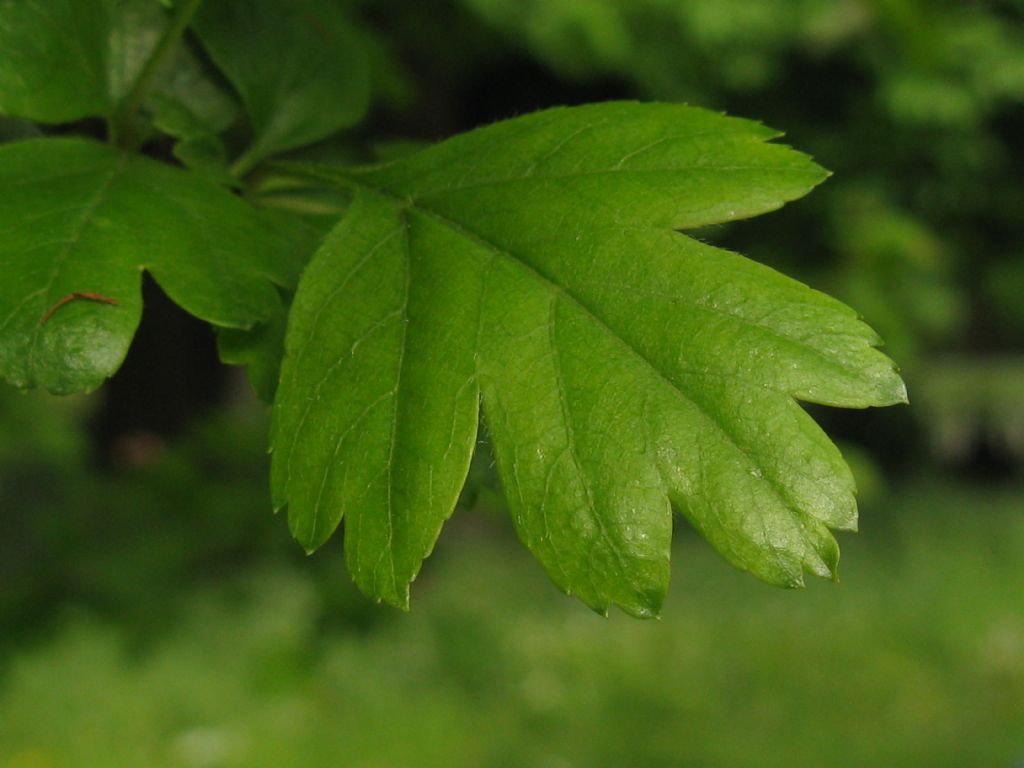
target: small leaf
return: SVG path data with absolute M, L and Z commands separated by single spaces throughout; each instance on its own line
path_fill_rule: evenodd
M 191 44 L 182 43 L 177 46 L 165 66 L 161 68 L 146 98 L 146 106 L 153 115 L 158 128 L 163 129 L 161 118 L 177 129 L 167 131 L 170 135 L 180 138 L 192 138 L 223 133 L 235 123 L 240 114 L 240 105 L 227 85 L 222 85 L 220 78 L 214 78 L 209 70 L 213 67 L 204 63 Z M 176 114 L 165 115 L 166 110 Z M 183 109 L 187 115 L 180 114 Z
M 118 101 L 129 89 L 156 45 L 167 22 L 167 14 L 155 3 L 144 0 L 18 0 L 4 3 L 0 15 L 0 112 L 45 123 L 65 122 L 87 117 L 103 117 L 112 114 Z
M 218 326 L 245 328 L 272 317 L 279 302 L 274 284 L 292 285 L 296 269 L 291 243 L 255 210 L 225 190 L 194 175 L 90 141 L 70 139 L 38 139 L 0 146 L 0 188 L 7 192 L 0 210 L 0 264 L 7 278 L 0 282 L 0 375 L 18 387 L 43 386 L 56 393 L 93 389 L 120 366 L 140 318 L 140 271 L 147 268 L 168 295 L 189 312 Z M 60 302 L 71 294 L 89 292 L 116 300 L 116 306 L 87 301 Z
M 281 304 L 266 323 L 261 323 L 248 330 L 225 328 L 220 330 L 217 335 L 219 357 L 224 363 L 246 366 L 250 383 L 257 396 L 266 403 L 272 403 L 275 397 L 283 352 L 288 308 Z
M 166 134 L 179 140 L 174 148 L 174 154 L 184 165 L 226 185 L 236 186 L 239 181 L 229 175 L 226 149 L 220 135 L 233 125 L 239 114 L 239 105 L 231 95 L 208 75 L 202 63 L 189 45 L 179 45 L 167 66 L 163 68 L 146 99 L 146 105 L 153 118 L 154 127 Z
M 272 403 L 275 396 L 284 349 L 285 329 L 292 296 L 288 292 L 267 320 L 249 329 L 221 328 L 218 333 L 218 350 L 220 358 L 224 363 L 246 366 L 249 380 L 258 397 L 268 403 Z M 275 230 L 290 246 L 286 263 L 289 286 L 294 286 L 310 255 L 317 249 L 325 234 L 319 217 L 304 217 L 277 209 L 262 209 L 260 213 L 265 222 Z
M 217 130 L 213 128 L 181 101 L 163 94 L 157 94 L 150 100 L 154 113 L 154 126 L 164 133 L 178 139 L 172 152 L 184 166 L 226 186 L 239 187 L 241 183 L 229 174 L 227 152 Z
M 61 122 L 108 114 L 112 111 L 111 91 L 108 68 L 110 22 L 108 14 L 111 3 L 106 1 L 86 3 L 81 0 L 8 0 L 0 5 L 0 113 L 43 122 Z
M 153 0 L 9 0 L 0 3 L 0 113 L 47 123 L 67 122 L 89 117 L 110 117 L 121 98 L 129 91 L 170 22 L 170 14 Z M 206 75 L 199 60 L 184 46 L 178 46 L 150 89 L 152 94 L 164 94 L 179 100 L 215 130 L 223 130 L 233 119 L 236 109 L 229 96 Z
M 286 4 L 271 0 L 220 0 L 203 5 L 192 24 L 213 59 L 241 94 L 252 124 L 253 139 L 245 160 L 250 165 L 267 156 L 312 143 L 357 122 L 365 112 L 368 100 L 369 76 L 361 42 L 337 4 L 326 0 L 295 0 Z
M 276 506 L 288 506 L 293 533 L 310 550 L 322 544 L 344 517 L 346 558 L 356 581 L 367 594 L 400 605 L 459 495 L 476 440 L 478 405 L 481 401 L 518 534 L 558 584 L 601 612 L 613 601 L 635 615 L 656 615 L 668 584 L 672 502 L 730 562 L 776 584 L 799 585 L 805 571 L 834 575 L 839 550 L 828 528 L 854 529 L 856 521 L 853 480 L 839 453 L 795 400 L 853 407 L 903 402 L 906 391 L 891 362 L 874 348 L 879 338 L 844 305 L 743 257 L 703 244 L 676 231 L 764 213 L 803 195 L 827 175 L 805 156 L 769 141 L 777 133 L 758 124 L 683 106 L 612 103 L 543 112 L 476 130 L 388 164 L 350 171 L 306 170 L 355 191 L 354 203 L 303 273 L 291 312 L 272 435 L 272 482 Z

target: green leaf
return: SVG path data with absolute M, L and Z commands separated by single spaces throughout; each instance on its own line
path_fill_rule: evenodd
M 139 321 L 141 270 L 148 269 L 167 294 L 187 311 L 218 326 L 246 328 L 272 316 L 279 302 L 274 284 L 292 285 L 296 269 L 291 243 L 250 206 L 223 189 L 192 174 L 94 142 L 71 139 L 36 139 L 0 146 L 0 188 L 6 192 L 0 211 L 0 265 L 6 277 L 0 284 L 0 376 L 18 387 L 42 386 L 59 393 L 92 389 L 118 369 Z M 82 298 L 60 303 L 76 293 L 89 293 L 112 299 L 116 305 Z
M 154 0 L 0 0 L 0 113 L 47 123 L 67 122 L 88 117 L 110 117 L 134 83 L 170 23 L 171 15 Z M 206 75 L 201 64 L 185 46 L 178 46 L 150 89 L 179 100 L 216 130 L 223 130 L 234 117 L 235 107 L 230 98 Z
M 253 139 L 240 169 L 245 170 L 267 156 L 315 142 L 359 121 L 368 104 L 369 77 L 361 41 L 336 3 L 325 0 L 297 0 L 285 4 L 274 0 L 220 0 L 206 3 L 192 22 L 195 30 L 212 57 L 241 95 L 252 123 Z
M 776 584 L 799 585 L 805 572 L 834 575 L 839 550 L 828 528 L 854 529 L 856 520 L 853 480 L 839 453 L 796 400 L 859 408 L 903 402 L 905 389 L 891 362 L 875 349 L 879 338 L 843 304 L 747 259 L 674 231 L 757 215 L 803 195 L 827 175 L 804 155 L 767 141 L 778 134 L 758 124 L 683 106 L 610 103 L 542 112 L 473 131 L 387 165 L 347 171 L 307 170 L 355 190 L 354 204 L 306 269 L 294 300 L 274 415 L 272 482 L 276 506 L 288 506 L 292 532 L 310 550 L 325 542 L 344 516 L 346 560 L 360 588 L 374 597 L 405 606 L 409 587 L 455 503 L 473 453 L 481 400 L 516 529 L 559 586 L 601 612 L 613 601 L 635 616 L 656 615 L 668 586 L 672 503 L 732 563 Z
M 109 3 L 74 0 L 3 0 L 0 4 L 0 113 L 43 122 L 60 122 L 107 114 L 112 110 L 108 70 Z M 114 67 L 115 72 L 124 67 Z
M 218 130 L 214 129 L 178 99 L 157 93 L 151 101 L 154 109 L 154 126 L 164 133 L 178 139 L 173 150 L 174 156 L 186 167 L 226 186 L 240 187 L 239 180 L 230 175 L 226 148 Z
M 276 392 L 281 362 L 284 352 L 284 341 L 287 319 L 292 297 L 289 292 L 267 320 L 249 329 L 221 328 L 218 333 L 218 350 L 220 358 L 224 363 L 246 366 L 249 380 L 258 397 L 268 403 L 272 403 Z M 264 219 L 290 246 L 286 265 L 288 269 L 288 285 L 294 286 L 310 255 L 317 249 L 325 234 L 319 217 L 304 217 L 277 209 L 265 209 L 260 211 Z
M 0 14 L 0 113 L 51 123 L 111 115 L 120 99 L 129 89 L 155 47 L 167 22 L 167 14 L 156 3 L 142 0 L 7 0 Z
M 157 127 L 175 137 L 187 139 L 222 133 L 234 124 L 240 113 L 239 104 L 227 85 L 223 85 L 208 72 L 209 65 L 205 65 L 190 45 L 182 44 L 176 47 L 165 67 L 161 68 L 147 97 L 146 106 L 153 113 Z
M 267 321 L 247 330 L 225 328 L 220 330 L 217 336 L 219 358 L 224 362 L 233 365 L 244 365 L 252 388 L 260 399 L 267 403 L 272 403 L 275 397 L 283 352 L 288 308 L 282 304 Z
M 189 45 L 180 45 L 154 84 L 145 104 L 153 116 L 154 127 L 166 134 L 178 139 L 173 151 L 176 158 L 186 166 L 230 186 L 236 186 L 239 182 L 228 174 L 227 150 L 220 135 L 234 124 L 239 114 L 239 106 L 234 97 L 208 75 L 201 61 Z
M 178 139 L 172 153 L 183 165 L 227 186 L 238 186 L 240 182 L 229 173 L 228 155 L 221 134 L 233 125 L 239 113 L 238 104 L 208 76 L 199 61 L 187 46 L 179 46 L 162 75 L 158 77 L 145 101 L 148 111 L 152 113 L 154 127 L 164 133 Z

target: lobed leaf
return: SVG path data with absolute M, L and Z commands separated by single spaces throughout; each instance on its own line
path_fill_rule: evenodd
M 106 115 L 113 111 L 115 95 L 112 73 L 124 73 L 126 60 L 111 62 L 109 11 L 114 4 L 106 0 L 88 3 L 78 0 L 4 0 L 0 5 L 0 113 L 43 122 L 65 122 L 85 117 Z M 152 27 L 138 30 L 151 46 L 155 43 Z
M 170 14 L 154 0 L 0 0 L 0 113 L 46 123 L 68 122 L 89 117 L 111 117 L 119 102 L 131 88 L 170 22 Z M 183 46 L 179 46 L 150 89 L 151 94 L 178 100 L 214 130 L 223 130 L 233 119 L 236 110 L 230 98 L 205 73 L 200 62 Z
M 6 193 L 0 211 L 0 268 L 7 277 L 0 284 L 0 376 L 18 387 L 42 386 L 58 394 L 93 389 L 119 367 L 139 321 L 141 270 L 148 269 L 167 294 L 187 311 L 220 327 L 246 328 L 271 317 L 280 303 L 275 285 L 293 285 L 297 268 L 292 243 L 257 211 L 224 189 L 195 175 L 91 141 L 72 139 L 36 139 L 0 146 L 0 188 Z M 83 292 L 111 299 L 117 304 L 65 299 Z
M 246 154 L 247 165 L 280 152 L 315 142 L 357 122 L 366 110 L 369 94 L 369 75 L 360 39 L 337 4 L 328 0 L 295 0 L 286 4 L 273 0 L 220 0 L 203 4 L 192 25 L 208 52 L 242 96 L 252 125 L 253 140 Z
M 672 503 L 732 563 L 776 584 L 799 585 L 805 571 L 834 575 L 839 550 L 829 530 L 855 528 L 854 482 L 838 451 L 796 401 L 855 407 L 904 402 L 905 389 L 891 362 L 875 348 L 880 340 L 848 307 L 768 268 L 675 231 L 760 214 L 802 196 L 827 175 L 804 155 L 768 141 L 778 134 L 758 124 L 680 105 L 612 103 L 550 110 L 473 131 L 385 165 L 347 171 L 306 168 L 307 172 L 354 190 L 355 201 L 306 269 L 294 299 L 274 414 L 272 483 L 276 507 L 288 506 L 292 532 L 309 550 L 318 547 L 345 520 L 345 555 L 357 584 L 369 595 L 406 606 L 409 586 L 455 504 L 474 449 L 481 401 L 518 534 L 560 586 L 601 612 L 614 602 L 635 615 L 656 615 L 668 585 Z

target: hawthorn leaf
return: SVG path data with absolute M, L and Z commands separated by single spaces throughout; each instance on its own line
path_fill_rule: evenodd
M 212 66 L 204 62 L 198 44 L 187 38 L 175 48 L 166 65 L 161 68 L 145 100 L 146 107 L 153 115 L 156 127 L 178 138 L 187 139 L 223 133 L 235 124 L 241 113 L 240 105 L 229 86 L 211 72 Z
M 145 102 L 156 129 L 178 140 L 173 149 L 174 156 L 186 167 L 228 186 L 237 187 L 241 183 L 229 173 L 228 154 L 221 135 L 234 124 L 239 115 L 238 103 L 221 86 L 208 76 L 190 46 L 178 46 L 172 61 L 154 85 Z
M 110 117 L 134 83 L 170 22 L 171 14 L 153 0 L 0 0 L 0 113 L 46 123 L 68 122 L 88 117 Z M 183 45 L 178 46 L 151 86 L 151 94 L 164 93 L 184 101 L 191 110 L 219 129 L 227 126 L 236 111 L 230 97 L 208 77 L 198 59 Z
M 175 157 L 187 168 L 229 187 L 241 187 L 239 180 L 230 175 L 227 151 L 219 132 L 177 99 L 163 94 L 158 94 L 150 100 L 154 113 L 154 127 L 177 140 L 172 151 Z
M 559 586 L 603 613 L 612 602 L 638 617 L 657 614 L 667 588 L 673 504 L 731 563 L 777 585 L 799 586 L 805 572 L 834 576 L 840 552 L 830 530 L 856 528 L 854 482 L 838 451 L 797 400 L 852 408 L 905 402 L 905 387 L 874 333 L 844 304 L 746 258 L 697 241 L 678 231 L 765 213 L 803 195 L 827 176 L 810 158 L 770 140 L 779 134 L 759 124 L 685 106 L 618 102 L 548 110 L 472 131 L 388 164 L 349 170 L 306 167 L 306 173 L 351 189 L 355 200 L 301 278 L 291 310 L 272 430 L 274 505 L 287 508 L 292 532 L 310 551 L 324 542 L 344 518 L 346 561 L 359 587 L 373 597 L 405 606 L 409 587 L 457 500 L 475 444 L 480 402 L 517 532 Z
M 245 328 L 272 317 L 279 303 L 276 285 L 292 286 L 297 269 L 290 241 L 255 209 L 217 185 L 179 169 L 88 140 L 55 138 L 29 140 L 0 146 L 0 188 L 5 192 L 0 209 L 0 266 L 6 278 L 0 282 L 0 376 L 18 387 L 42 386 L 57 394 L 94 389 L 120 366 L 139 321 L 141 270 L 147 269 L 172 299 L 193 315 L 219 326 Z M 76 294 L 91 294 L 117 303 L 109 303 Z
M 337 3 L 329 0 L 295 0 L 286 4 L 273 0 L 220 0 L 203 4 L 191 24 L 208 52 L 241 95 L 251 122 L 254 139 L 246 152 L 243 170 L 265 157 L 317 141 L 357 122 L 366 111 L 369 95 L 369 74 L 361 41 Z
M 110 28 L 107 2 L 85 2 L 81 0 L 0 0 L 0 113 L 43 122 L 61 122 L 108 114 L 114 108 L 108 81 L 108 37 Z

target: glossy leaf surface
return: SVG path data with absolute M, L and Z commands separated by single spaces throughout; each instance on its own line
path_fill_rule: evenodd
M 906 399 L 903 384 L 872 332 L 843 304 L 756 263 L 675 231 L 757 215 L 801 196 L 826 176 L 807 157 L 769 141 L 778 134 L 758 124 L 683 106 L 611 103 L 542 112 L 473 131 L 388 164 L 345 173 L 306 169 L 355 192 L 354 203 L 306 269 L 293 303 L 274 417 L 272 481 L 276 506 L 288 506 L 292 532 L 310 550 L 323 543 L 344 518 L 346 561 L 365 593 L 400 605 L 459 495 L 475 445 L 481 401 L 516 528 L 557 584 L 602 612 L 612 602 L 637 615 L 656 615 L 668 583 L 672 503 L 730 562 L 776 584 L 799 585 L 805 572 L 834 575 L 839 550 L 829 530 L 855 528 L 854 483 L 837 450 L 796 400 L 850 407 L 892 404 Z
M 6 277 L 0 284 L 0 376 L 19 387 L 43 386 L 57 394 L 95 388 L 120 365 L 139 321 L 141 270 L 147 269 L 172 299 L 196 316 L 219 326 L 246 328 L 272 316 L 280 302 L 274 284 L 292 285 L 297 268 L 292 243 L 257 211 L 227 191 L 192 174 L 91 141 L 71 139 L 38 139 L 0 146 L 0 187 L 5 193 L 0 212 L 0 269 Z M 115 300 L 116 304 L 84 299 L 61 301 L 76 293 L 89 293 Z

